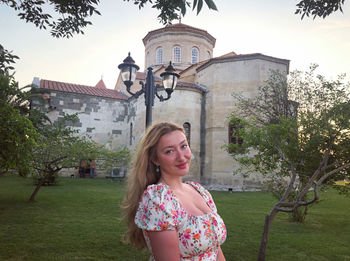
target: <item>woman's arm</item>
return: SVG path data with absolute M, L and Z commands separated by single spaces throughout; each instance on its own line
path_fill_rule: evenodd
M 180 253 L 178 235 L 176 231 L 174 230 L 167 230 L 165 231 L 148 231 L 148 235 L 150 240 L 152 251 L 152 253 L 156 261 L 179 261 L 180 259 Z
M 220 246 L 219 247 L 218 256 L 217 261 L 226 261 L 226 260 Z

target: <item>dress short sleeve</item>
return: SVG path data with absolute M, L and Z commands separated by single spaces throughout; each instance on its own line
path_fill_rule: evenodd
M 178 200 L 174 196 L 173 192 L 169 189 L 168 185 L 158 184 L 147 186 L 147 188 L 142 195 L 137 212 L 135 216 L 135 224 L 141 229 L 149 231 L 175 230 L 176 226 L 182 221 L 182 216 L 180 206 Z

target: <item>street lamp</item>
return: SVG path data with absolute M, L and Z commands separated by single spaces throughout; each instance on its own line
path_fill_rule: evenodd
M 146 113 L 146 128 L 151 125 L 152 121 L 152 107 L 154 104 L 155 95 L 161 102 L 170 99 L 171 95 L 175 88 L 177 83 L 177 79 L 179 78 L 179 74 L 175 73 L 175 70 L 170 61 L 168 68 L 167 66 L 164 72 L 159 75 L 162 77 L 163 86 L 168 96 L 165 98 L 157 93 L 157 88 L 161 86 L 157 85 L 154 85 L 154 77 L 151 66 L 147 70 L 146 83 L 140 81 L 142 89 L 134 93 L 130 89 L 136 79 L 136 73 L 138 69 L 139 71 L 139 66 L 136 65 L 129 52 L 127 57 L 123 61 L 123 63 L 118 66 L 121 72 L 121 76 L 124 83 L 129 94 L 136 98 L 144 93 L 145 97 Z

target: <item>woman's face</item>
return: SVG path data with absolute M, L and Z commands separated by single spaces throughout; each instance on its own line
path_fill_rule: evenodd
M 161 171 L 161 175 L 180 176 L 185 176 L 189 171 L 192 153 L 188 145 L 186 137 L 183 132 L 177 130 L 164 135 L 161 137 L 158 143 L 156 150 L 156 154 L 157 158 L 153 162 L 159 167 Z

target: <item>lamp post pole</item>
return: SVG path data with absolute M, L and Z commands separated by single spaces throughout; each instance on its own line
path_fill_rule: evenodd
M 154 84 L 154 77 L 151 66 L 149 67 L 147 72 L 145 88 L 145 95 L 146 115 L 146 130 L 152 123 L 152 106 L 154 106 L 155 92 L 156 85 L 155 87 Z
M 139 68 L 129 54 L 118 67 L 121 71 L 121 76 L 124 83 L 126 87 L 128 93 L 137 98 L 139 96 L 143 93 L 145 97 L 146 113 L 146 130 L 152 123 L 152 107 L 154 104 L 155 95 L 161 102 L 170 99 L 171 95 L 175 88 L 177 83 L 177 79 L 179 78 L 179 74 L 175 73 L 175 70 L 170 61 L 168 68 L 166 68 L 164 72 L 159 75 L 162 77 L 163 86 L 168 96 L 165 99 L 162 95 L 158 95 L 157 90 L 160 86 L 154 84 L 154 75 L 151 67 L 147 68 L 146 83 L 140 81 L 142 89 L 134 93 L 130 89 L 136 79 L 136 73 Z

